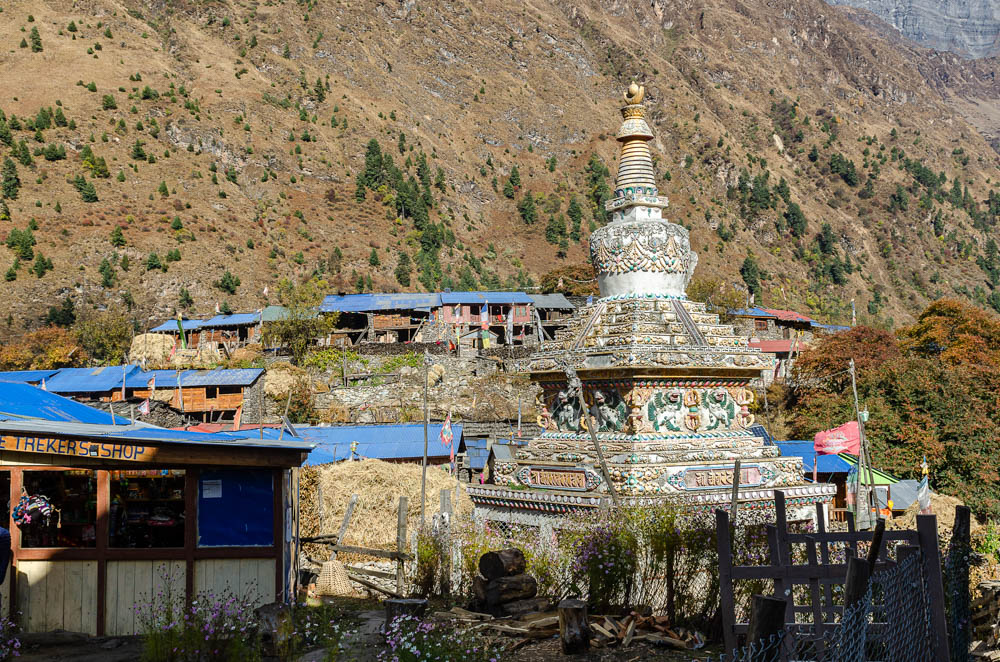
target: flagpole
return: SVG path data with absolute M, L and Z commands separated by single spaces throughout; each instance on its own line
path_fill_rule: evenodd
M 863 476 L 866 469 L 868 479 L 866 499 L 866 506 L 867 511 L 863 522 L 867 523 L 866 528 L 870 528 L 872 516 L 871 511 L 873 505 L 877 505 L 877 501 L 873 504 L 874 492 L 874 476 L 868 449 L 864 423 L 860 408 L 856 385 L 856 375 L 854 358 L 850 358 L 849 369 L 852 380 L 852 389 L 855 408 L 859 429 L 859 438 L 860 442 L 858 471 L 859 479 Z

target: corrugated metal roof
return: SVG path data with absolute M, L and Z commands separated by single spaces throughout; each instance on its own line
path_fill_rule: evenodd
M 512 445 L 506 444 L 494 443 L 490 449 L 490 453 L 496 461 L 514 461 L 514 450 Z
M 309 466 L 351 459 L 351 442 L 357 442 L 355 457 L 389 460 L 421 458 L 423 454 L 423 423 L 410 424 L 365 425 L 353 426 L 294 426 L 302 438 L 318 445 L 306 462 Z M 451 451 L 441 442 L 440 435 L 442 424 L 428 425 L 428 458 L 440 459 L 449 457 Z M 452 424 L 456 453 L 464 450 L 461 424 Z
M 783 321 L 804 322 L 813 322 L 812 318 L 809 317 L 792 310 L 763 308 L 761 309 Z
M 179 333 L 178 329 L 177 320 L 173 320 L 168 320 L 148 331 L 152 332 Z M 204 320 L 196 319 L 186 319 L 181 321 L 182 328 L 186 331 L 195 330 L 199 329 L 204 324 Z
M 893 503 L 893 510 L 906 510 L 917 500 L 919 489 L 919 481 L 912 479 L 905 479 L 892 484 L 889 489 L 889 496 Z
M 792 339 L 764 340 L 751 338 L 748 343 L 750 348 L 759 350 L 764 353 L 774 354 L 785 353 L 790 353 L 792 348 L 796 341 Z M 802 342 L 798 344 L 798 349 L 804 349 L 807 347 L 806 343 Z
M 365 312 L 389 310 L 420 310 L 427 311 L 440 305 L 440 295 L 436 293 L 376 293 L 372 294 L 334 295 L 326 296 L 318 309 L 322 312 Z
M 462 304 L 481 304 L 486 302 L 494 304 L 532 304 L 531 298 L 524 292 L 490 291 L 483 292 L 444 292 L 440 294 L 441 303 L 445 305 Z
M 566 309 L 571 310 L 576 307 L 561 293 L 554 293 L 552 294 L 532 294 L 528 295 L 535 307 L 542 309 Z
M 280 442 L 274 438 L 260 438 L 252 433 L 241 432 L 229 433 L 206 433 L 163 428 L 142 424 L 110 425 L 110 415 L 108 424 L 81 423 L 33 419 L 0 421 L 0 430 L 19 433 L 60 435 L 91 438 L 119 442 L 166 443 L 191 444 L 234 447 L 281 448 L 309 452 L 314 446 L 310 443 L 286 434 Z
M 181 382 L 182 387 L 217 386 L 246 386 L 252 384 L 263 374 L 264 370 L 256 368 L 242 369 L 226 369 L 218 368 L 213 370 L 203 371 L 182 371 Z
M 849 330 L 852 327 L 844 325 L 826 324 L 813 321 L 809 323 L 812 328 L 818 328 L 834 332 Z
M 32 370 L 12 371 L 0 372 L 0 381 L 28 383 L 38 383 L 43 379 L 47 379 L 58 371 L 57 370 Z
M 261 317 L 261 321 L 266 322 L 270 322 L 282 320 L 287 317 L 287 310 L 284 306 L 276 305 L 269 305 L 262 310 Z
M 139 370 L 139 366 L 135 365 L 124 366 L 124 375 L 122 366 L 113 366 L 93 368 L 64 368 L 45 380 L 48 391 L 56 393 L 103 393 L 122 386 L 123 380 L 127 381 L 127 375 Z
M 875 485 L 891 485 L 896 483 L 900 480 L 889 473 L 873 467 L 872 474 Z M 837 455 L 843 460 L 850 465 L 852 469 L 856 469 L 858 460 L 856 456 L 846 453 L 841 453 Z M 864 471 L 867 475 L 867 464 Z
M 743 317 L 762 318 L 769 318 L 776 319 L 777 316 L 759 307 L 750 307 L 752 308 L 740 309 L 733 309 L 728 311 L 731 315 Z
M 227 315 L 218 315 L 210 319 L 203 322 L 201 328 L 217 328 L 239 326 L 245 326 L 257 324 L 260 320 L 260 315 L 257 311 L 252 313 L 239 313 Z
M 812 441 L 791 440 L 793 441 L 775 441 L 783 457 L 801 457 L 803 461 L 803 471 L 807 474 L 811 473 L 814 456 L 817 462 L 817 471 L 821 473 L 847 473 L 852 466 L 837 455 L 817 455 L 814 450 L 814 445 Z
M 98 424 L 110 424 L 112 419 L 109 413 L 87 406 L 70 399 L 43 390 L 29 384 L 13 382 L 0 382 L 0 419 L 7 421 L 29 419 L 43 419 L 49 421 L 72 422 Z
M 260 369 L 228 369 L 219 368 L 211 370 L 181 370 L 181 384 L 185 387 L 221 386 L 247 386 L 253 384 L 264 371 Z M 150 379 L 155 378 L 154 384 L 156 388 L 177 388 L 177 370 L 162 370 L 138 371 L 131 374 L 126 378 L 126 388 L 146 388 Z

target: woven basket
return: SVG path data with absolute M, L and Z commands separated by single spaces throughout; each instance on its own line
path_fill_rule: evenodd
M 317 595 L 336 596 L 355 596 L 359 594 L 350 581 L 343 564 L 335 559 L 323 563 L 322 568 L 316 583 L 316 591 Z

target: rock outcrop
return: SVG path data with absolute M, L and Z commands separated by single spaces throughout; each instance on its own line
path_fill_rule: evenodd
M 954 52 L 970 58 L 990 57 L 1000 53 L 1000 6 L 992 0 L 826 0 L 831 5 L 846 5 L 871 12 L 900 31 L 907 38 L 923 46 L 938 50 Z

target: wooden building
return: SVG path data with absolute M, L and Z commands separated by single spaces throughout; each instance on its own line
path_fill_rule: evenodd
M 433 321 L 432 312 L 439 304 L 439 295 L 435 293 L 378 293 L 376 294 L 332 295 L 326 297 L 319 308 L 321 313 L 339 313 L 336 336 L 342 339 L 349 339 L 352 345 L 361 341 L 390 343 L 399 342 L 419 342 L 423 340 L 422 331 Z
M 168 320 L 157 326 L 150 329 L 148 333 L 160 333 L 170 335 L 174 337 L 176 347 L 181 347 L 181 334 L 183 331 L 184 337 L 184 343 L 188 349 L 197 349 L 201 338 L 201 327 L 205 320 L 191 319 L 182 319 L 178 324 L 178 320 Z
M 26 632 L 62 630 L 109 636 L 133 635 L 141 628 L 133 606 L 166 588 L 190 601 L 202 592 L 249 594 L 259 604 L 290 599 L 294 590 L 296 550 L 294 544 L 297 470 L 313 446 L 302 439 L 265 430 L 211 434 L 171 430 L 143 425 L 113 425 L 109 414 L 23 383 L 0 382 L 0 492 L 7 492 L 15 514 L 6 525 L 11 530 L 13 567 L 9 580 L 0 587 L 3 614 L 17 614 Z M 23 496 L 34 505 L 29 522 L 18 514 Z
M 208 422 L 220 419 L 232 419 L 236 412 L 244 403 L 246 391 L 258 382 L 264 373 L 263 369 L 218 369 L 211 370 L 157 370 L 132 372 L 127 378 L 125 385 L 126 396 L 131 399 L 151 399 L 167 402 L 173 409 Z
M 221 314 L 202 322 L 199 329 L 199 342 L 218 342 L 234 348 L 248 343 L 260 341 L 261 329 L 261 314 L 258 312 L 248 313 Z
M 533 318 L 532 301 L 524 292 L 451 292 L 447 291 L 440 294 L 440 306 L 435 312 L 436 322 L 452 326 L 460 330 L 460 335 L 472 328 L 481 328 L 485 325 L 500 344 L 523 344 L 532 333 Z
M 565 327 L 568 321 L 572 316 L 575 307 L 563 294 L 555 293 L 551 294 L 528 295 L 531 300 L 537 323 L 541 328 L 545 340 L 555 339 L 555 334 L 561 329 Z

